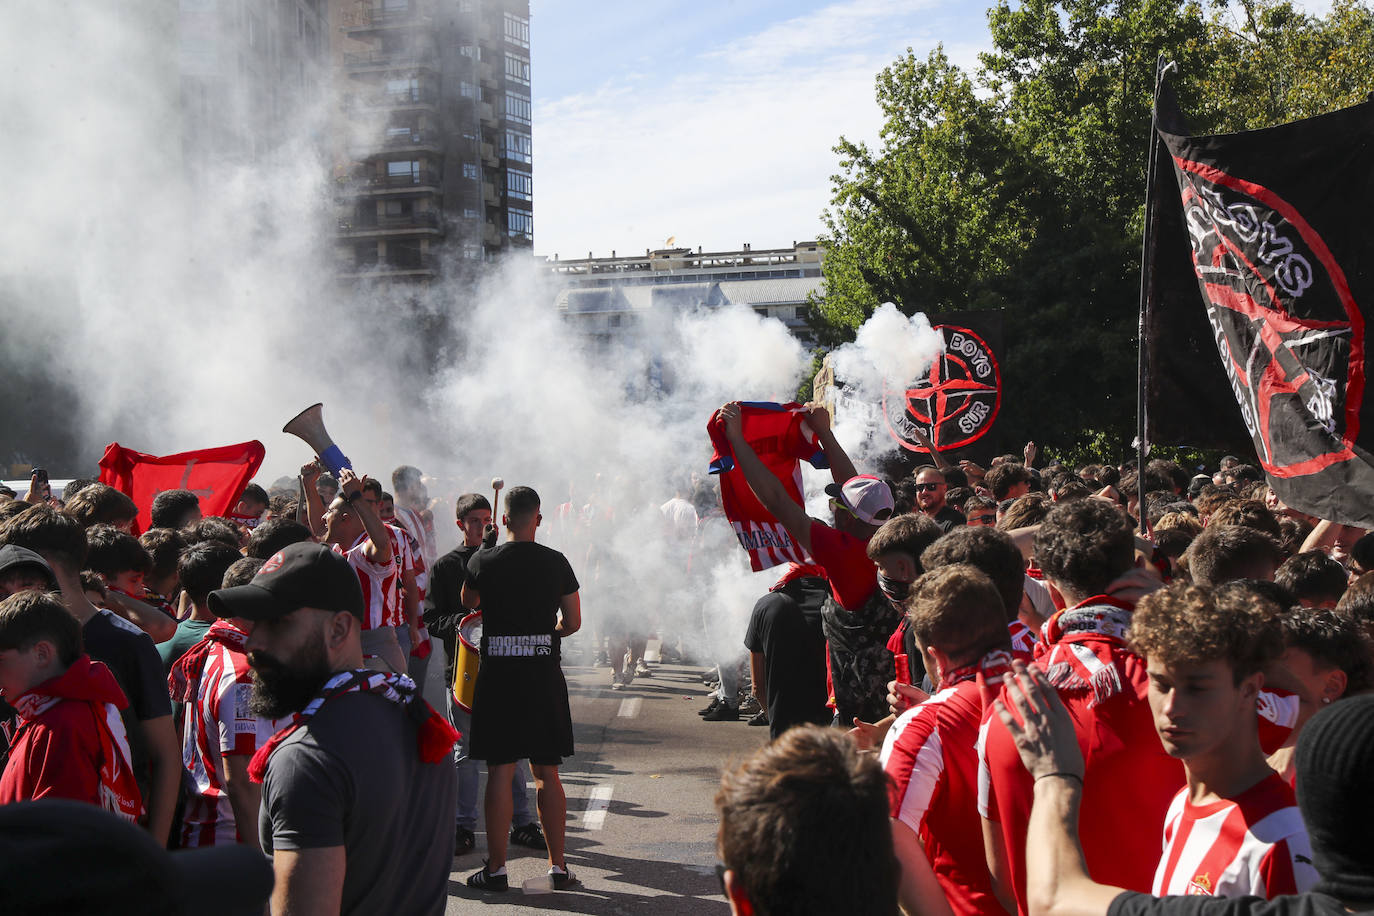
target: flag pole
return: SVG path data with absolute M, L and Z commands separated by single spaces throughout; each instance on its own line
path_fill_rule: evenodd
M 1160 141 L 1158 134 L 1158 103 L 1165 76 L 1177 66 L 1172 62 L 1168 62 L 1161 54 L 1157 59 L 1148 148 L 1144 220 L 1142 244 L 1138 331 L 1137 449 L 1137 493 L 1139 517 L 1139 530 L 1142 535 L 1148 535 L 1148 517 L 1146 507 L 1146 486 L 1144 472 L 1148 450 L 1147 435 L 1147 406 L 1148 362 L 1146 356 L 1147 307 L 1153 286 L 1150 271 L 1151 254 L 1154 246 L 1153 210 L 1157 152 Z

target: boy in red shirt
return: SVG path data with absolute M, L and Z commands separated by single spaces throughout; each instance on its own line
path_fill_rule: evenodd
M 1283 651 L 1278 606 L 1238 584 L 1207 587 L 1177 584 L 1143 598 L 1134 615 L 1130 640 L 1147 665 L 1150 705 L 1165 752 L 1183 762 L 1188 784 L 1174 799 L 1165 820 L 1163 849 L 1151 892 L 1156 896 L 1185 895 L 1273 897 L 1307 892 L 1318 879 L 1308 838 L 1292 789 L 1267 763 L 1260 741 L 1256 705 L 1264 677 L 1262 669 Z
M 1130 602 L 1109 594 L 1115 582 L 1134 568 L 1134 537 L 1130 518 L 1116 506 L 1102 500 L 1082 499 L 1056 505 L 1035 534 L 1035 556 L 1047 582 L 1068 607 L 1051 618 L 1043 627 L 1034 665 L 1046 673 L 1070 713 L 1087 766 L 1081 829 L 1090 874 L 1095 881 L 1142 892 L 1150 890 L 1159 853 L 1158 829 L 1185 778 L 1181 764 L 1163 751 L 1147 698 L 1148 682 L 1145 663 L 1126 642 L 1134 610 Z M 1026 914 L 1026 839 L 1033 796 L 1033 780 L 1023 764 L 1010 735 L 987 703 L 979 746 L 979 798 L 990 870 L 1005 908 Z
M 955 916 L 971 916 L 999 911 L 987 865 L 977 804 L 977 754 L 975 746 L 983 710 L 977 674 L 987 676 L 993 667 L 1010 665 L 1011 655 L 1003 601 L 992 581 L 973 565 L 951 564 L 917 578 L 906 605 L 913 635 L 936 688 L 929 699 L 899 716 L 884 740 L 881 759 L 889 780 L 890 817 L 895 851 L 901 863 L 900 901 L 907 912 L 937 913 L 943 911 L 945 899 Z
M 133 821 L 141 812 L 141 801 L 131 768 L 129 751 L 119 710 L 128 703 L 114 678 L 105 666 L 80 653 L 80 628 L 59 598 L 50 593 L 25 590 L 0 602 L 0 693 L 19 713 L 19 724 L 0 783 L 0 804 L 51 797 L 91 802 Z

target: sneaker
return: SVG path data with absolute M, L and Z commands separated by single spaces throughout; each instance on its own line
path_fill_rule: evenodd
M 739 709 L 742 714 L 749 715 L 759 712 L 761 708 L 757 699 L 751 695 L 747 695 L 739 704 Z
M 715 710 L 703 716 L 704 721 L 737 721 L 740 717 L 739 709 L 737 705 L 726 702 L 722 702 L 720 706 Z
M 455 856 L 460 856 L 471 852 L 475 847 L 475 834 L 471 829 L 458 825 L 455 831 Z
M 581 883 L 570 871 L 562 872 L 558 872 L 551 869 L 548 876 L 551 884 L 554 890 L 566 890 L 582 886 Z
M 766 712 L 760 710 L 748 720 L 747 725 L 752 726 L 768 726 L 770 723 Z
M 531 822 L 511 830 L 510 842 L 520 846 L 543 851 L 547 851 L 547 845 L 539 822 Z
M 494 892 L 505 892 L 509 890 L 508 875 L 493 875 L 488 870 L 488 863 L 484 862 L 483 868 L 467 877 L 466 882 L 467 886 L 479 890 Z
M 646 662 L 642 658 L 635 663 L 634 670 L 635 675 L 647 677 L 651 675 L 651 671 Z
M 719 697 L 713 697 L 710 704 L 706 707 L 698 711 L 698 716 L 705 716 L 715 711 L 720 706 L 722 701 Z
M 625 685 L 618 677 L 613 674 L 610 686 L 610 690 L 617 691 L 623 690 Z

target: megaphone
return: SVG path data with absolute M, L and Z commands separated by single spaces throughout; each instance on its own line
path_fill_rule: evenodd
M 322 419 L 322 403 L 317 403 L 302 411 L 283 426 L 282 431 L 296 436 L 308 443 L 336 479 L 344 468 L 352 468 L 351 463 L 329 436 Z

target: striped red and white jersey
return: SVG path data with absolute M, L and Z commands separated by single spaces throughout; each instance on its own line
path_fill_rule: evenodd
M 345 557 L 358 576 L 363 593 L 365 613 L 361 629 L 368 630 L 383 627 L 393 627 L 403 624 L 404 620 L 399 603 L 396 598 L 398 592 L 399 566 L 394 555 L 384 564 L 377 564 L 367 558 L 364 551 L 368 542 L 368 537 L 365 533 L 346 551 L 333 544 L 331 549 Z
M 1034 656 L 1034 651 L 1037 641 L 1037 637 L 1034 631 L 1018 618 L 1011 621 L 1008 626 L 1011 640 L 1011 649 L 1013 657 L 1027 663 L 1031 662 Z
M 438 558 L 432 526 L 426 524 L 424 518 L 418 510 L 396 506 L 395 511 L 395 524 L 409 534 L 413 540 L 419 559 L 420 568 L 428 570 Z
M 276 732 L 279 723 L 252 714 L 249 707 L 252 684 L 251 672 L 245 654 L 216 641 L 208 652 L 196 699 L 185 704 L 183 712 L 183 763 L 187 778 L 188 793 L 182 827 L 182 846 L 190 847 L 239 843 L 234 814 L 226 790 L 224 756 L 250 757 Z M 256 831 L 257 825 L 252 823 L 247 829 Z
M 1311 862 L 1311 850 L 1293 791 L 1277 774 L 1273 774 L 1234 798 L 1201 805 L 1188 803 L 1186 788 L 1176 796 L 1168 812 L 1164 829 L 1164 847 L 1152 890 L 1155 895 L 1203 895 L 1227 897 L 1257 896 L 1267 898 L 1308 892 L 1319 878 Z
M 990 913 L 998 910 L 984 852 L 981 821 L 977 808 L 978 762 L 975 746 L 982 709 L 977 680 L 970 679 L 941 690 L 925 702 L 902 713 L 887 733 L 880 758 L 888 777 L 890 817 L 907 825 L 920 839 L 933 870 L 956 916 Z

